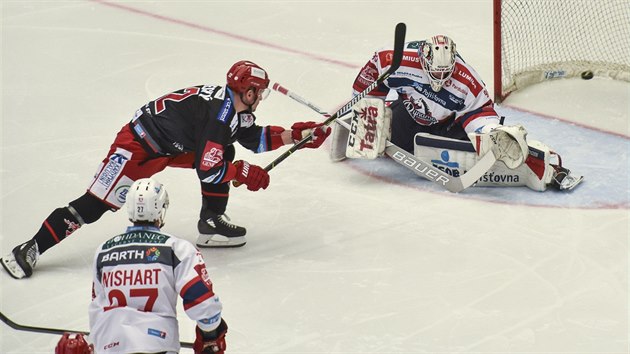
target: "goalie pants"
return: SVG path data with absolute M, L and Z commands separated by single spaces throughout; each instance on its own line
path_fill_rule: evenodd
M 85 194 L 69 203 L 68 206 L 56 209 L 45 219 L 40 228 L 33 238 L 37 243 L 40 254 L 44 252 L 69 236 L 83 225 L 92 223 L 100 219 L 104 213 L 110 210 L 115 212 L 123 206 L 128 188 L 135 180 L 150 177 L 168 167 L 188 168 L 193 169 L 195 157 L 193 153 L 186 153 L 175 156 L 161 156 L 157 157 L 150 155 L 134 137 L 127 124 L 119 132 L 106 157 L 100 165 L 94 178 Z M 203 219 L 208 213 L 223 214 L 226 208 L 229 196 L 230 183 L 210 184 L 201 182 L 202 204 L 200 215 Z M 235 154 L 235 148 L 231 145 L 225 150 L 224 161 L 233 161 Z
M 454 120 L 454 115 L 439 123 L 431 125 L 421 125 L 415 121 L 405 107 L 404 103 L 402 98 L 399 98 L 390 105 L 392 111 L 391 138 L 392 143 L 413 154 L 414 152 L 414 138 L 416 134 L 421 132 L 459 140 L 470 141 L 462 126 Z

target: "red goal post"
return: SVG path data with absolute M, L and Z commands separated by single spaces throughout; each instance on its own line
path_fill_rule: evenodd
M 593 76 L 608 77 L 619 80 L 630 81 L 630 0 L 494 0 L 494 81 L 495 101 L 500 102 L 512 92 L 530 85 L 552 79 L 582 76 L 587 79 Z

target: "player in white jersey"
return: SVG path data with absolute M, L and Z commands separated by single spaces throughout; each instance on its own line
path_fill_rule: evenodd
M 89 307 L 90 327 L 90 339 L 94 344 L 96 353 L 176 353 L 180 350 L 179 329 L 176 313 L 177 296 L 181 296 L 186 314 L 197 323 L 194 347 L 195 353 L 223 353 L 226 347 L 225 340 L 227 326 L 222 317 L 222 304 L 214 292 L 202 255 L 191 243 L 160 231 L 169 202 L 167 192 L 161 184 L 150 178 L 136 180 L 129 189 L 126 199 L 129 218 L 133 223 L 125 232 L 106 241 L 97 248 L 94 263 L 92 302 Z
M 533 189 L 541 191 L 552 185 L 561 189 L 575 186 L 563 186 L 562 181 L 570 172 L 561 166 L 559 156 L 557 165 L 550 164 L 550 155 L 556 155 L 545 145 L 539 142 L 526 140 L 527 133 L 522 126 L 504 126 L 494 107 L 485 85 L 475 70 L 463 60 L 450 37 L 438 35 L 425 40 L 405 43 L 401 66 L 381 84 L 369 93 L 368 98 L 379 98 L 388 101 L 391 112 L 391 136 L 387 133 L 390 141 L 399 147 L 428 161 L 456 177 L 471 167 L 480 156 L 491 149 L 500 161 L 494 166 L 500 173 L 516 175 L 517 183 L 489 183 L 485 185 L 526 185 Z M 394 49 L 387 47 L 378 50 L 360 71 L 353 84 L 353 91 L 355 95 L 363 91 L 391 66 Z M 337 142 L 345 140 L 339 136 L 340 126 L 336 126 L 333 144 L 333 160 L 336 154 Z M 451 154 L 443 154 L 445 150 Z

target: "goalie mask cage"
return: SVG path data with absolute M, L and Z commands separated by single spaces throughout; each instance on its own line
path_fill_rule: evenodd
M 494 0 L 494 79 L 495 101 L 500 102 L 512 92 L 521 88 L 550 79 L 576 77 L 589 70 L 596 76 L 630 81 L 630 0 Z

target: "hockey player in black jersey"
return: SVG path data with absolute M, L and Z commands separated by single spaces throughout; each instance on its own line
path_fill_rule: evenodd
M 68 206 L 55 209 L 44 221 L 37 233 L 28 241 L 15 247 L 11 252 L 2 258 L 2 266 L 16 279 L 30 277 L 40 254 L 59 243 L 83 225 L 95 222 L 108 210 L 117 211 L 124 203 L 127 190 L 135 180 L 150 177 L 168 167 L 195 168 L 201 185 L 202 203 L 198 225 L 199 237 L 196 244 L 201 247 L 239 247 L 245 244 L 246 228 L 229 223 L 225 215 L 231 181 L 246 185 L 251 192 L 266 189 L 269 184 L 269 176 L 263 168 L 242 160 L 235 161 L 235 142 L 256 153 L 266 152 L 300 140 L 309 133 L 314 137 L 305 147 L 318 148 L 330 133 L 330 129 L 314 122 L 298 122 L 288 129 L 277 126 L 262 126 L 257 124 L 254 113 L 259 104 L 269 93 L 269 79 L 266 71 L 251 61 L 238 61 L 227 71 L 227 85 L 198 85 L 171 92 L 148 103 L 136 111 L 133 119 L 120 130 L 85 194 L 70 202 Z

